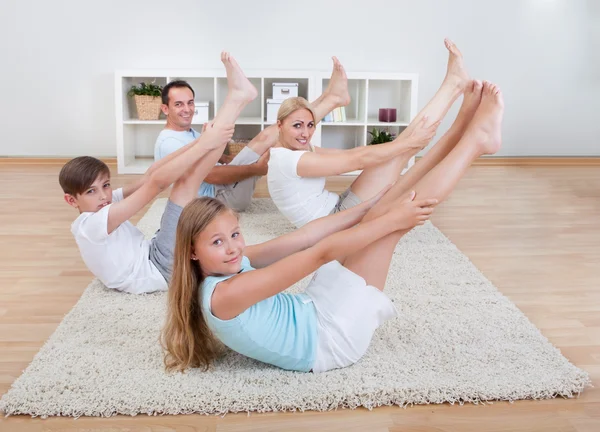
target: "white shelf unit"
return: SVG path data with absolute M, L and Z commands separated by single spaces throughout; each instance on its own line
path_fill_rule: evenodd
M 130 87 L 141 82 L 151 82 L 164 85 L 175 79 L 183 79 L 191 85 L 195 92 L 195 101 L 209 101 L 209 120 L 213 119 L 217 110 L 222 104 L 228 91 L 225 70 L 130 70 L 115 72 L 115 102 L 118 173 L 123 174 L 143 174 L 153 161 L 154 145 L 158 135 L 167 123 L 162 113 L 159 120 L 146 121 L 138 120 L 134 100 L 126 95 Z M 367 128 L 390 128 L 395 133 L 399 133 L 416 114 L 418 78 L 416 74 L 356 73 L 349 74 L 349 86 L 352 102 L 346 107 L 347 121 L 343 123 L 332 123 L 319 122 L 312 140 L 312 144 L 335 148 L 350 148 L 367 144 Z M 299 86 L 298 94 L 311 101 L 315 100 L 327 86 L 331 71 L 318 71 L 255 70 L 245 72 L 259 92 L 259 96 L 244 109 L 237 121 L 234 139 L 250 139 L 274 122 L 266 122 L 266 100 L 272 98 L 272 83 L 277 82 L 297 82 Z M 398 118 L 397 123 L 380 123 L 377 119 L 379 108 L 397 108 Z M 195 128 L 200 129 L 202 125 L 196 123 Z
M 126 95 L 131 86 L 143 82 L 164 85 L 173 80 L 180 79 L 187 81 L 195 91 L 195 101 L 207 101 L 209 105 L 209 120 L 212 120 L 225 99 L 227 92 L 227 83 L 225 70 L 154 70 L 138 71 L 125 70 L 115 72 L 115 98 L 117 157 L 119 174 L 143 174 L 153 162 L 154 146 L 158 135 L 165 125 L 166 121 L 162 112 L 158 120 L 145 121 L 138 120 L 134 100 Z M 247 71 L 247 76 L 259 92 L 259 96 L 244 109 L 237 121 L 234 139 L 251 139 L 271 123 L 266 122 L 266 100 L 272 97 L 272 82 L 299 82 L 299 96 L 311 99 L 314 85 L 313 72 L 273 71 Z M 195 128 L 200 130 L 203 124 L 191 124 Z
M 374 129 L 389 131 L 397 136 L 412 120 L 417 115 L 418 93 L 418 75 L 407 73 L 374 73 L 370 72 L 358 73 L 348 72 L 348 86 L 351 98 L 350 104 L 346 107 L 346 122 L 321 122 L 315 133 L 314 143 L 319 143 L 325 148 L 340 148 L 345 149 L 367 145 L 370 140 L 370 136 L 368 132 Z M 379 122 L 378 117 L 380 108 L 395 108 L 397 112 L 396 122 Z M 320 94 L 329 84 L 330 73 L 322 72 L 316 79 L 316 95 Z M 413 157 L 405 169 L 410 168 L 414 163 Z M 357 175 L 361 171 L 354 171 L 347 175 Z

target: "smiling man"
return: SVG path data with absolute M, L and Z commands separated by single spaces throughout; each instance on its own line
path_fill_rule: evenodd
M 224 202 L 230 207 L 237 211 L 242 211 L 246 209 L 251 201 L 256 182 L 260 176 L 266 175 L 269 156 L 269 150 L 278 140 L 278 130 L 274 125 L 260 132 L 228 165 L 215 165 L 206 177 L 198 192 L 198 196 L 214 197 Z M 166 115 L 167 125 L 158 136 L 155 146 L 155 161 L 159 160 L 183 147 L 197 138 L 201 134 L 191 127 L 193 117 L 195 109 L 195 92 L 187 81 L 177 80 L 169 83 L 162 90 L 162 112 Z

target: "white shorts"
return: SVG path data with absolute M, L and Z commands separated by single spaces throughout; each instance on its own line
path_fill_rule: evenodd
M 397 315 L 397 310 L 389 298 L 383 292 L 372 286 L 366 284 L 364 279 L 341 265 L 338 261 L 333 261 L 321 267 L 315 274 L 306 291 L 312 300 L 317 313 L 317 323 L 318 337 L 316 355 L 312 370 L 316 373 L 349 366 L 357 362 L 366 352 L 376 329 L 387 320 Z

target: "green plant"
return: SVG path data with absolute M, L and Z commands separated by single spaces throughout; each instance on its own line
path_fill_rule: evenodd
M 396 138 L 390 133 L 382 130 L 382 131 L 378 130 L 374 127 L 373 130 L 368 132 L 372 137 L 371 141 L 368 145 L 379 144 L 393 141 Z
M 157 97 L 160 97 L 163 87 L 159 85 L 153 84 L 147 84 L 142 82 L 138 85 L 132 85 L 128 92 L 128 96 L 139 95 L 145 95 Z

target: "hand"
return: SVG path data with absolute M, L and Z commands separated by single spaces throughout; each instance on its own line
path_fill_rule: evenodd
M 409 147 L 420 150 L 424 149 L 431 141 L 435 135 L 440 124 L 441 120 L 426 127 L 429 118 L 426 116 L 419 121 L 415 127 L 406 138 L 408 143 Z
M 382 197 L 386 194 L 393 185 L 389 184 L 384 187 L 381 191 L 371 198 L 363 202 L 356 207 L 358 207 L 366 214 L 373 206 L 379 202 Z
M 268 162 L 270 158 L 270 150 L 266 150 L 260 157 L 257 162 L 254 163 L 256 170 L 256 175 L 261 176 L 266 175 L 268 171 Z
M 207 129 L 208 127 L 212 127 L 214 123 L 214 122 L 210 121 L 212 122 L 207 122 L 203 124 L 202 131 L 203 134 Z
M 408 195 L 398 199 L 395 205 L 388 214 L 392 219 L 392 223 L 396 226 L 396 230 L 409 230 L 418 225 L 422 225 L 430 218 L 434 208 L 438 203 L 438 199 L 427 199 L 415 201 L 415 192 L 411 191 Z
M 210 149 L 216 149 L 225 145 L 232 139 L 235 128 L 233 124 L 229 125 L 222 125 L 220 126 L 212 124 L 209 124 L 205 127 L 203 127 L 203 132 L 200 138 L 202 143 Z
M 224 154 L 220 157 L 219 162 L 219 163 L 224 164 L 228 164 L 233 160 L 234 156 L 226 154 Z

